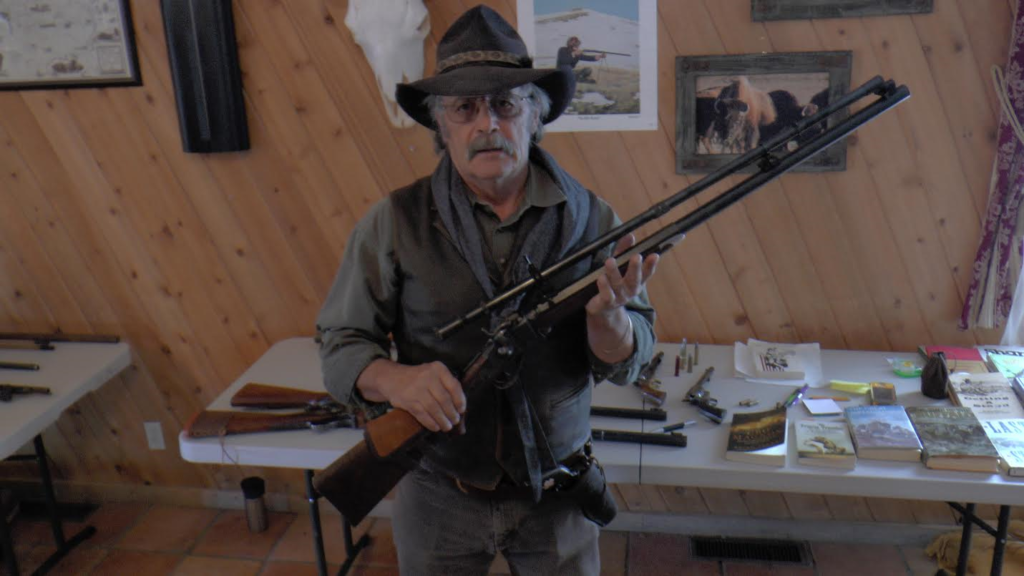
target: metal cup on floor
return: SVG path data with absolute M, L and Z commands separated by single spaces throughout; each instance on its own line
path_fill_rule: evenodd
M 264 499 L 265 487 L 264 479 L 255 476 L 245 478 L 241 482 L 241 486 L 245 500 L 245 505 L 246 517 L 249 530 L 253 533 L 258 533 L 267 529 L 268 525 L 268 517 Z

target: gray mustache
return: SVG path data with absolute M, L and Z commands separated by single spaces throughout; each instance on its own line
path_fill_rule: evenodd
M 467 155 L 470 160 L 481 151 L 499 149 L 510 155 L 514 155 L 515 151 L 512 145 L 512 143 L 499 134 L 492 134 L 479 137 L 471 142 L 467 151 Z

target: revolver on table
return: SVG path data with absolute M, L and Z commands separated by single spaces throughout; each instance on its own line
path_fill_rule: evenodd
M 718 402 L 715 398 L 711 397 L 710 392 L 706 389 L 705 385 L 709 382 L 714 371 L 713 365 L 707 369 L 696 383 L 689 389 L 683 400 L 696 406 L 700 413 L 717 424 L 721 423 L 726 413 L 726 410 L 717 406 Z

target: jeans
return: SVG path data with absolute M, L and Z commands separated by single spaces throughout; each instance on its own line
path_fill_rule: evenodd
M 393 533 L 402 576 L 435 575 L 441 576 L 485 575 L 498 551 L 505 557 L 514 575 L 599 575 L 598 526 L 584 517 L 577 503 L 557 493 L 546 493 L 537 505 L 530 499 L 497 499 L 461 491 L 450 478 L 420 470 L 408 473 L 399 484 L 393 518 Z

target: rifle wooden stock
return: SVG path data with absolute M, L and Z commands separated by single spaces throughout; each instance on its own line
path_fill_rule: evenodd
M 8 332 L 0 332 L 0 341 L 11 340 L 31 341 L 39 345 L 47 344 L 51 342 L 74 342 L 97 343 L 116 343 L 120 342 L 120 337 L 115 335 L 68 334 L 62 333 L 30 333 Z
M 365 441 L 359 443 L 325 469 L 315 475 L 313 480 L 314 488 L 344 515 L 345 519 L 353 526 L 359 524 L 374 507 L 382 500 L 411 468 L 401 464 L 396 459 L 386 458 L 378 458 L 372 454 Z
M 246 383 L 231 399 L 231 406 L 238 407 L 270 409 L 283 408 L 301 408 L 317 405 L 321 403 L 334 403 L 333 399 L 327 392 L 317 392 L 280 386 L 257 383 Z
M 308 428 L 312 425 L 332 423 L 345 415 L 335 413 L 300 412 L 283 414 L 275 414 L 231 411 L 209 411 L 205 410 L 196 414 L 185 426 L 186 435 L 193 438 L 199 438 L 238 434 L 304 429 Z

